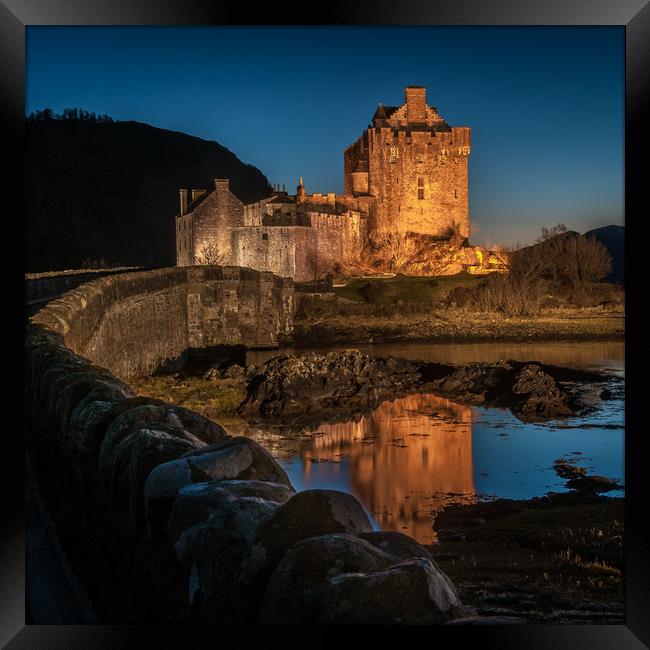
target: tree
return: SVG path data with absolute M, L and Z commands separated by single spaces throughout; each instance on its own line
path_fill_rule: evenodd
M 566 233 L 568 229 L 566 225 L 559 222 L 557 225 L 550 227 L 544 226 L 541 228 L 541 232 L 539 236 L 535 239 L 535 243 L 541 243 L 551 239 L 558 235 Z
M 227 263 L 224 255 L 219 253 L 216 243 L 210 242 L 202 245 L 196 257 L 196 263 L 199 265 L 223 265 Z

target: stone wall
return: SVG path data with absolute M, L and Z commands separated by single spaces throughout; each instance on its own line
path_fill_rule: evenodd
M 233 229 L 233 257 L 234 263 L 243 267 L 253 268 L 292 278 L 297 282 L 310 281 L 318 278 L 317 253 L 317 234 L 315 229 L 307 226 L 259 226 Z
M 114 374 L 142 370 L 183 345 L 184 330 L 206 343 L 226 335 L 250 341 L 255 327 L 286 327 L 291 308 L 291 283 L 271 275 L 238 268 L 189 267 L 113 276 L 92 281 L 51 302 L 28 322 L 25 341 L 26 440 L 46 500 L 72 564 L 100 622 L 112 624 L 209 623 L 357 623 L 442 623 L 466 615 L 454 588 L 423 547 L 402 534 L 375 532 L 361 504 L 348 494 L 327 490 L 295 491 L 286 474 L 267 451 L 249 438 L 232 438 L 223 427 L 187 409 L 159 400 L 138 396 Z
M 63 334 L 65 344 L 73 351 L 108 369 L 122 379 L 149 374 L 167 360 L 176 358 L 187 348 L 242 344 L 248 347 L 276 347 L 290 336 L 293 323 L 293 285 L 292 280 L 245 268 L 204 266 L 200 267 L 182 267 L 105 277 L 86 284 L 53 301 L 32 319 L 34 323 L 46 325 Z
M 357 267 L 368 238 L 368 217 L 360 212 L 349 211 L 341 214 L 334 214 L 323 212 L 307 212 L 311 225 L 317 232 L 317 253 L 319 274 L 342 270 L 350 270 Z
M 87 282 L 100 277 L 134 271 L 140 267 L 118 267 L 110 269 L 95 269 L 69 270 L 56 272 L 34 273 L 25 274 L 25 304 L 28 305 L 41 303 L 56 297 Z

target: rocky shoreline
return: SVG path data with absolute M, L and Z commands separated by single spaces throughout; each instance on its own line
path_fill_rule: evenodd
M 531 421 L 573 415 L 589 408 L 581 398 L 584 385 L 602 383 L 613 378 L 598 373 L 574 370 L 532 362 L 504 361 L 493 363 L 476 363 L 459 366 L 410 360 L 398 357 L 376 357 L 362 354 L 357 349 L 342 352 L 308 353 L 298 356 L 282 356 L 273 358 L 258 367 L 251 367 L 245 372 L 246 396 L 238 410 L 245 419 L 292 423 L 323 419 L 341 419 L 371 410 L 384 401 L 416 392 L 437 394 L 457 402 L 509 408 L 520 420 Z

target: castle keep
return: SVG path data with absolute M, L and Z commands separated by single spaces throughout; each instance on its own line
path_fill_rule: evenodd
M 435 109 L 426 103 L 426 89 L 418 85 L 405 88 L 405 103 L 400 106 L 378 106 L 369 126 L 358 139 L 344 151 L 344 194 L 308 194 L 301 178 L 295 194 L 289 194 L 277 185 L 271 196 L 256 203 L 245 205 L 230 191 L 228 179 L 216 179 L 213 191 L 180 189 L 180 213 L 176 221 L 177 265 L 216 264 L 242 266 L 292 277 L 297 281 L 310 281 L 331 272 L 358 268 L 365 246 L 383 233 L 411 233 L 442 240 L 455 231 L 467 238 L 469 234 L 468 198 L 468 158 L 470 150 L 470 128 L 450 127 Z

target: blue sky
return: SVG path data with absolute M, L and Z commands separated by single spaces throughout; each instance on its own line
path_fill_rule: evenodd
M 78 107 L 218 141 L 243 160 L 260 168 L 272 183 L 285 183 L 291 190 L 302 175 L 309 192 L 343 191 L 343 149 L 355 140 L 367 126 L 378 103 L 402 104 L 405 85 L 426 85 L 428 103 L 437 108 L 450 125 L 472 127 L 472 152 L 470 156 L 470 221 L 477 226 L 472 243 L 504 244 L 531 241 L 542 226 L 562 222 L 579 231 L 614 223 L 622 224 L 624 207 L 624 30 L 618 27 L 551 28 L 379 27 L 29 27 L 27 31 L 27 112 L 48 106 L 58 112 L 67 107 Z

